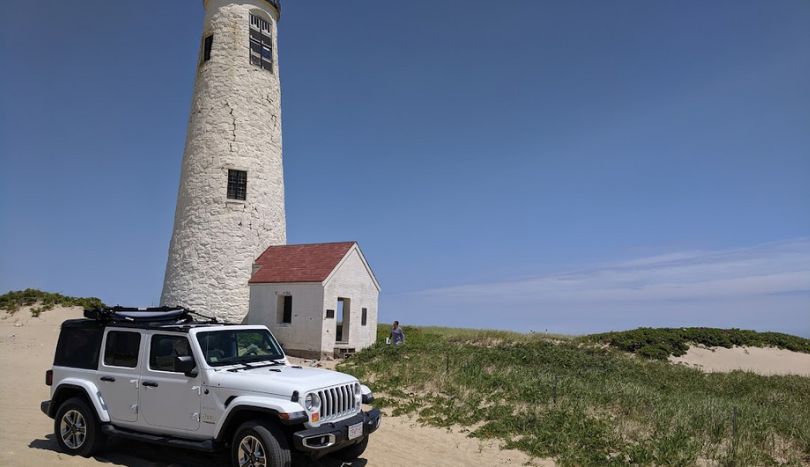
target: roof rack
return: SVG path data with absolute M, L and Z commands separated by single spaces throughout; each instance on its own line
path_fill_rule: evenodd
M 182 307 L 171 307 L 167 306 L 143 308 L 115 306 L 113 307 L 105 307 L 85 308 L 84 312 L 84 316 L 89 319 L 106 322 L 123 322 L 137 324 L 180 324 L 203 323 L 217 323 L 217 319 L 202 315 L 190 309 Z M 195 317 L 202 318 L 202 320 L 195 319 Z

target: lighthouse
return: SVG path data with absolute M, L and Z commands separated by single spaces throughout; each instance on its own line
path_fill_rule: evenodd
M 204 0 L 205 14 L 193 95 L 182 162 L 173 229 L 161 298 L 161 304 L 185 306 L 227 321 L 242 322 L 248 310 L 250 280 L 254 260 L 270 245 L 284 245 L 286 241 L 286 226 L 282 159 L 281 100 L 277 43 L 277 25 L 281 13 L 280 0 Z

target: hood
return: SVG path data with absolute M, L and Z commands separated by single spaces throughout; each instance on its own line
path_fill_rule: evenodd
M 291 396 L 294 391 L 298 391 L 302 396 L 308 392 L 319 389 L 345 384 L 357 382 L 356 378 L 346 374 L 334 371 L 315 368 L 306 368 L 290 366 L 276 366 L 235 371 L 219 370 L 209 373 L 211 386 L 215 386 L 223 388 L 268 393 L 284 396 Z

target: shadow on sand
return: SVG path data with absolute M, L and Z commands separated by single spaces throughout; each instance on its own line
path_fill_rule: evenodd
M 92 458 L 100 463 L 136 467 L 218 467 L 230 465 L 228 453 L 203 453 L 175 448 L 170 448 L 146 443 L 123 440 L 111 440 L 100 454 Z M 351 462 L 345 462 L 326 457 L 315 461 L 303 456 L 293 456 L 293 467 L 363 467 L 367 466 L 367 461 L 361 458 Z M 53 434 L 50 434 L 41 439 L 35 439 L 29 443 L 29 448 L 53 451 L 61 453 Z

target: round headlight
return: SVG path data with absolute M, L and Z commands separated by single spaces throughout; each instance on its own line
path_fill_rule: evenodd
M 320 406 L 320 399 L 318 395 L 314 393 L 308 393 L 305 398 L 305 407 L 307 411 L 312 411 L 318 409 Z
M 354 388 L 354 392 L 356 396 L 360 396 L 361 394 L 361 386 L 359 383 L 355 383 Z

